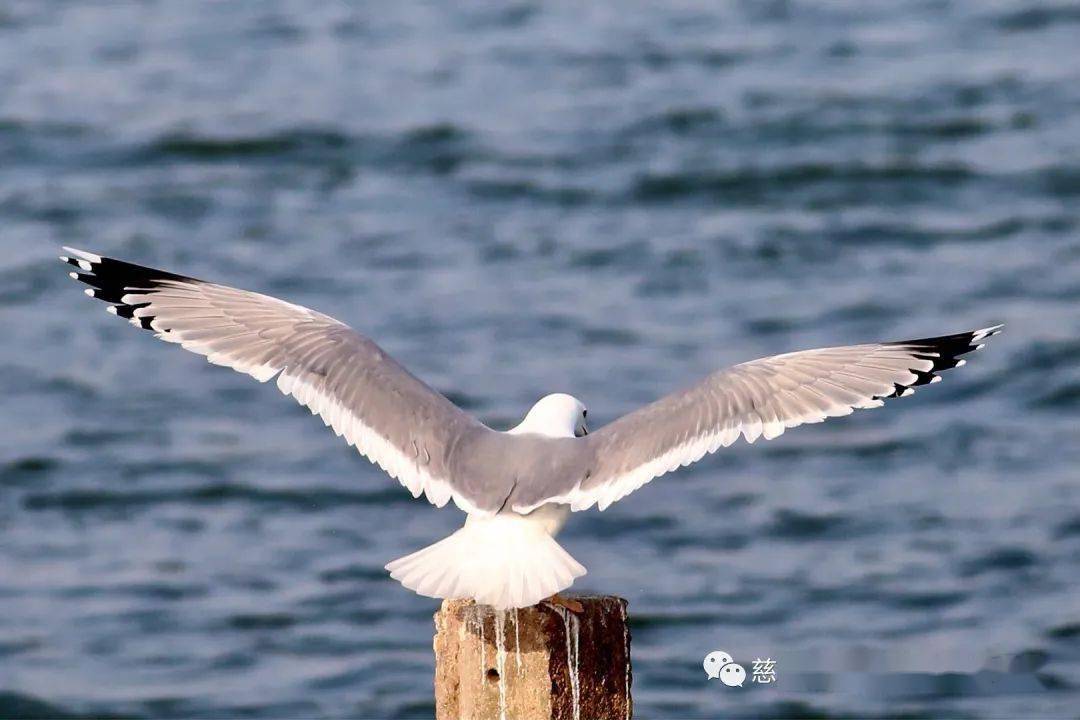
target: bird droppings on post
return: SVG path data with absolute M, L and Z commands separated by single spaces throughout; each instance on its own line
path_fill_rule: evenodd
M 582 605 L 581 613 L 547 603 L 505 612 L 467 600 L 447 600 L 435 616 L 436 685 L 436 717 L 442 720 L 465 718 L 476 720 L 623 720 L 632 716 L 630 651 L 625 601 L 618 597 L 605 596 L 576 598 Z
M 579 659 L 579 630 L 578 619 L 566 607 L 556 607 L 564 623 L 564 633 L 566 644 L 567 664 L 567 672 L 571 689 L 573 716 L 574 720 L 580 720 Z M 601 627 L 605 625 L 602 614 L 600 619 Z
M 506 720 L 506 681 L 505 676 L 506 642 L 505 624 L 506 612 L 496 612 L 495 616 L 495 626 L 496 662 L 499 685 L 499 714 L 500 720 Z
M 518 608 L 513 608 L 513 621 L 515 637 L 515 646 L 516 669 L 518 676 L 522 676 L 522 671 L 520 647 L 519 619 Z
M 624 602 L 619 604 L 620 614 L 620 618 L 623 630 L 624 652 L 626 658 L 630 658 L 630 639 L 629 624 L 626 611 L 628 605 Z M 625 695 L 627 699 L 625 720 L 630 720 L 632 713 L 632 704 L 630 701 L 630 690 L 632 678 L 631 667 L 629 660 L 625 665 Z

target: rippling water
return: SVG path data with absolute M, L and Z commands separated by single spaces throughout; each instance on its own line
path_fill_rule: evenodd
M 736 446 L 642 490 L 607 511 L 573 517 L 563 544 L 591 570 L 578 588 L 628 597 L 633 621 L 636 707 L 642 717 L 906 715 L 1047 718 L 1076 712 L 1080 683 L 1080 339 L 1080 12 L 1056 2 L 805 2 L 517 4 L 382 3 L 349 10 L 336 3 L 82 3 L 13 1 L 0 7 L 0 382 L 0 716 L 421 717 L 432 714 L 432 601 L 407 594 L 381 571 L 382 564 L 450 533 L 461 516 L 416 501 L 278 393 L 138 334 L 85 301 L 53 258 L 64 243 L 286 297 L 347 320 L 488 424 L 508 426 L 546 391 L 574 392 L 602 422 L 724 364 L 790 349 L 942 333 L 1007 322 L 1006 333 L 943 383 L 884 409 L 797 430 L 769 443 Z M 700 659 L 714 649 L 776 659 L 779 684 L 734 690 L 705 682 Z

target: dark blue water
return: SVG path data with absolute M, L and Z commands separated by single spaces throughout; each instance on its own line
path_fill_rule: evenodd
M 561 539 L 590 572 L 576 588 L 626 596 L 633 620 L 635 705 L 641 717 L 1075 716 L 1080 694 L 1080 11 L 1058 2 L 766 3 L 373 3 L 15 2 L 0 7 L 0 716 L 421 717 L 432 715 L 432 601 L 408 594 L 381 571 L 384 563 L 450 533 L 462 516 L 414 500 L 281 394 L 136 332 L 84 298 L 54 258 L 63 243 L 286 297 L 348 321 L 485 422 L 506 427 L 547 391 L 574 392 L 602 422 L 725 364 L 795 348 L 949 333 L 1005 321 L 1007 332 L 942 383 L 886 408 L 794 431 L 772 442 L 737 446 L 648 486 L 605 512 L 575 516 Z M 756 655 L 777 660 L 778 684 L 731 689 L 706 681 L 700 659 L 718 647 L 747 663 Z

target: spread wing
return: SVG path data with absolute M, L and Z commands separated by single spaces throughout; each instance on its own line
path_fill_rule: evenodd
M 597 504 L 600 511 L 654 478 L 701 459 L 705 455 L 732 444 L 741 435 L 751 444 L 759 437 L 770 439 L 793 427 L 851 413 L 853 409 L 879 407 L 885 399 L 910 395 L 915 387 L 940 381 L 938 372 L 963 365 L 962 354 L 981 348 L 985 339 L 1000 332 L 1001 326 L 935 338 L 809 350 L 759 359 L 713 373 L 697 385 L 665 397 L 624 416 L 584 438 L 591 452 L 579 475 L 545 487 L 546 497 L 514 496 L 514 509 L 522 512 L 547 502 L 569 503 L 575 511 Z
M 321 416 L 324 423 L 410 490 L 415 498 L 422 493 L 439 508 L 451 499 L 466 512 L 490 512 L 498 510 L 510 492 L 491 476 L 483 483 L 458 478 L 458 455 L 490 430 L 408 372 L 372 341 L 331 317 L 275 298 L 66 248 L 69 255 L 60 259 L 79 269 L 70 276 L 89 285 L 86 294 L 111 304 L 106 309 L 165 340 L 266 383 L 276 377 L 277 388 Z

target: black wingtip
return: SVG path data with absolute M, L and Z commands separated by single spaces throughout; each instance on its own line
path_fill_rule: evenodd
M 131 293 L 152 294 L 162 281 L 201 282 L 193 278 L 106 257 L 69 247 L 63 247 L 66 254 L 58 256 L 61 261 L 76 268 L 78 272 L 68 273 L 72 278 L 90 286 L 85 292 L 89 296 L 111 304 L 106 308 L 110 313 L 126 319 L 141 328 L 150 330 L 153 316 L 145 315 L 136 316 L 134 311 L 146 307 L 149 303 L 132 304 L 124 302 L 123 298 Z
M 912 352 L 914 358 L 932 361 L 932 368 L 925 371 L 912 369 L 915 380 L 903 385 L 897 384 L 893 392 L 876 399 L 883 399 L 906 396 L 912 393 L 914 387 L 936 383 L 942 378 L 936 373 L 965 365 L 967 361 L 959 356 L 984 348 L 987 339 L 1002 332 L 1004 323 L 976 330 L 944 336 L 886 343 L 890 346 L 903 348 Z

